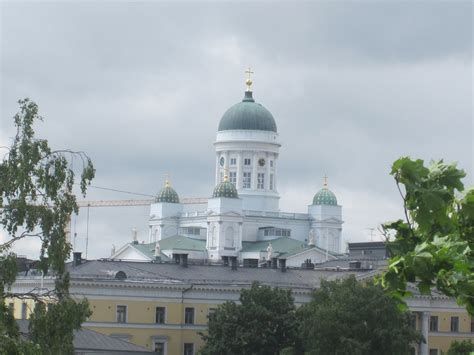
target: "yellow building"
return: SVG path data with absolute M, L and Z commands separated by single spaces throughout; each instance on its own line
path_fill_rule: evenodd
M 241 289 L 249 286 L 254 280 L 273 286 L 291 288 L 297 305 L 310 301 L 312 291 L 319 286 L 321 279 L 336 279 L 352 274 L 361 280 L 373 276 L 375 270 L 299 269 L 247 268 L 218 265 L 184 265 L 173 263 L 164 263 L 99 260 L 83 262 L 79 265 L 70 267 L 71 279 L 71 294 L 78 298 L 86 297 L 90 303 L 92 314 L 83 327 L 132 342 L 161 354 L 195 354 L 203 343 L 199 334 L 206 331 L 208 316 L 224 301 L 238 301 Z M 474 328 L 473 319 L 451 299 L 435 293 L 432 297 L 415 295 L 407 301 L 415 316 L 415 324 L 428 341 L 415 349 L 415 354 L 432 355 L 447 351 L 452 340 L 474 339 Z M 19 277 L 13 287 L 15 292 L 27 292 L 42 285 L 45 290 L 55 287 L 52 278 L 30 275 Z M 22 318 L 27 317 L 31 302 L 22 307 L 22 302 L 14 303 L 15 317 Z

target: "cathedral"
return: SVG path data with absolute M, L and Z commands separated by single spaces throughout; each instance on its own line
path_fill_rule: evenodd
M 191 260 L 199 260 L 207 262 L 227 262 L 232 259 L 247 266 L 265 265 L 273 260 L 284 259 L 287 266 L 299 266 L 306 262 L 319 263 L 336 258 L 342 251 L 342 207 L 338 205 L 336 195 L 328 188 L 326 177 L 322 188 L 312 198 L 308 195 L 309 205 L 306 213 L 283 212 L 279 207 L 278 172 L 280 143 L 277 125 L 272 113 L 254 99 L 252 89 L 252 82 L 249 69 L 243 100 L 227 109 L 220 120 L 215 141 L 215 187 L 208 198 L 181 198 L 168 179 L 150 208 L 149 231 L 149 243 L 139 243 L 136 239 L 117 250 L 112 251 L 111 259 L 146 261 L 155 260 L 166 261 L 177 255 L 184 255 Z

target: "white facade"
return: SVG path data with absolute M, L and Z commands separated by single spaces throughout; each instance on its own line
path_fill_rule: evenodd
M 280 144 L 278 138 L 278 133 L 270 131 L 236 130 L 218 131 L 215 143 L 216 155 L 216 173 L 215 184 L 222 182 L 226 171 L 230 180 L 236 187 L 239 194 L 243 201 L 243 208 L 248 210 L 263 211 L 279 211 L 279 195 L 277 189 L 277 166 Z
M 342 207 L 338 205 L 334 194 L 325 187 L 319 192 L 324 191 L 320 200 L 315 198 L 307 213 L 282 212 L 279 205 L 278 180 L 278 159 L 281 145 L 274 120 L 270 112 L 254 101 L 251 92 L 247 90 L 243 102 L 232 106 L 226 113 L 221 121 L 214 144 L 215 150 L 215 187 L 225 181 L 233 184 L 238 194 L 238 198 L 233 198 L 225 195 L 203 199 L 187 199 L 178 203 L 178 196 L 168 182 L 160 194 L 159 202 L 151 204 L 149 228 L 149 243 L 155 243 L 177 235 L 205 241 L 204 258 L 215 261 L 234 256 L 241 260 L 247 255 L 259 255 L 259 252 L 249 252 L 249 242 L 271 241 L 280 238 L 290 238 L 295 241 L 300 241 L 303 249 L 309 249 L 313 246 L 326 251 L 326 255 L 313 251 L 313 257 L 319 262 L 327 260 L 328 253 L 342 253 Z M 294 255 L 294 250 L 279 250 L 280 254 L 288 253 Z M 312 200 L 314 194 L 309 194 L 308 201 Z M 294 247 L 295 243 L 287 243 L 290 247 Z M 214 187 L 210 184 L 209 192 Z M 301 262 L 295 258 L 294 263 Z

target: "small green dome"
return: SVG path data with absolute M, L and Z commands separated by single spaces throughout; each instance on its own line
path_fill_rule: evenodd
M 155 199 L 155 202 L 164 203 L 179 203 L 179 197 L 177 193 L 170 185 L 169 181 L 166 181 L 165 186 L 158 194 Z
M 238 193 L 236 188 L 233 183 L 232 183 L 226 179 L 224 179 L 224 181 L 217 185 L 214 190 L 212 198 L 217 198 L 224 197 L 227 198 L 238 198 Z
M 334 193 L 327 188 L 328 187 L 323 187 L 321 190 L 316 193 L 313 199 L 313 205 L 337 205 L 337 199 Z
M 256 130 L 277 132 L 277 128 L 276 123 L 271 113 L 264 107 L 254 101 L 251 91 L 246 91 L 242 102 L 235 104 L 226 111 L 220 121 L 218 131 L 231 130 Z

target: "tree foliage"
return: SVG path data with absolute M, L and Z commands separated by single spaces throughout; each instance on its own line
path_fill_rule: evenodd
M 457 168 L 456 164 L 447 164 L 442 161 L 437 161 L 426 167 L 423 160 L 412 160 L 406 156 L 394 162 L 391 173 L 395 180 L 403 200 L 405 214 L 405 218 L 382 225 L 388 241 L 388 246 L 391 257 L 387 271 L 381 280 L 382 285 L 395 297 L 400 298 L 411 294 L 406 291 L 408 282 L 415 283 L 422 294 L 429 294 L 434 286 L 447 296 L 455 297 L 458 303 L 465 306 L 470 314 L 474 316 L 474 189 L 465 189 L 461 179 L 465 177 L 464 171 Z
M 370 283 L 363 285 L 352 276 L 342 281 L 322 281 L 320 288 L 314 292 L 311 302 L 301 307 L 298 311 L 300 322 L 300 333 L 306 354 L 323 354 L 327 355 L 336 354 L 370 355 L 387 354 L 409 354 L 411 342 L 420 341 L 420 336 L 410 325 L 409 314 L 400 312 L 397 306 L 397 301 L 386 295 L 382 288 Z
M 73 168 L 74 158 L 81 167 L 81 174 L 79 182 L 81 192 L 85 195 L 87 186 L 94 177 L 95 171 L 91 161 L 83 152 L 57 151 L 51 149 L 46 140 L 36 138 L 33 126 L 36 120 L 43 120 L 38 114 L 38 106 L 28 99 L 19 100 L 20 110 L 14 117 L 16 134 L 0 165 L 0 225 L 8 234 L 8 240 L 0 245 L 0 350 L 9 354 L 23 353 L 48 354 L 72 353 L 72 330 L 77 329 L 90 313 L 87 301 L 76 302 L 69 296 L 69 279 L 65 263 L 71 252 L 71 246 L 67 239 L 66 230 L 71 214 L 79 212 L 73 189 L 76 174 Z M 13 244 L 25 238 L 35 238 L 41 241 L 40 260 L 40 268 L 44 275 L 48 274 L 55 277 L 55 288 L 46 294 L 33 291 L 27 295 L 10 292 L 9 288 L 15 280 L 17 272 L 16 265 L 16 256 L 12 251 Z M 10 309 L 4 305 L 7 299 L 32 297 L 37 303 L 30 325 L 31 337 L 37 343 L 29 343 L 21 339 Z M 46 312 L 45 301 L 53 303 Z
M 290 291 L 267 286 L 254 282 L 250 289 L 243 289 L 240 296 L 240 305 L 233 302 L 227 302 L 219 306 L 217 310 L 209 319 L 208 334 L 200 334 L 206 343 L 200 352 L 204 355 L 213 354 L 245 355 L 250 354 L 278 354 L 282 348 L 296 346 L 297 340 L 297 322 L 294 302 Z
M 452 342 L 449 349 L 447 353 L 447 355 L 469 355 L 473 353 L 474 353 L 474 344 L 472 341 L 468 340 L 464 340 L 460 341 L 456 341 Z

